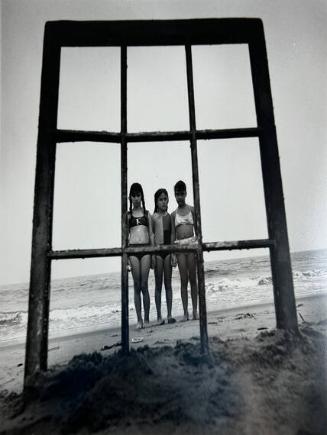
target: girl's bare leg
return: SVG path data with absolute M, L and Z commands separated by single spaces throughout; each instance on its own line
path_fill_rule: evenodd
M 187 263 L 189 275 L 191 290 L 191 295 L 193 311 L 193 320 L 199 319 L 198 318 L 197 304 L 198 296 L 197 280 L 196 269 L 196 258 L 194 254 L 193 253 L 189 253 L 188 255 L 187 253 Z
M 171 281 L 172 273 L 171 259 L 171 255 L 167 255 L 164 260 L 164 282 L 166 295 L 167 311 L 167 315 L 168 321 L 172 319 L 172 285 Z
M 154 272 L 155 274 L 155 299 L 157 314 L 157 318 L 158 322 L 162 322 L 161 307 L 161 293 L 162 289 L 163 273 L 163 260 L 161 256 L 156 256 L 156 260 Z
M 130 256 L 129 258 L 131 266 L 131 268 L 134 284 L 134 301 L 137 318 L 137 327 L 138 329 L 143 328 L 143 322 L 141 308 L 141 283 L 140 266 L 140 262 L 138 258 L 134 256 Z
M 188 278 L 188 274 L 187 261 L 186 254 L 182 253 L 181 254 L 177 254 L 177 261 L 180 275 L 181 283 L 181 295 L 184 313 L 184 320 L 188 320 L 189 319 L 188 310 L 188 296 L 187 292 Z
M 150 300 L 148 289 L 148 278 L 151 262 L 151 256 L 149 255 L 143 255 L 140 262 L 141 270 L 140 284 L 141 290 L 143 296 L 144 316 L 144 321 L 145 323 L 149 323 Z

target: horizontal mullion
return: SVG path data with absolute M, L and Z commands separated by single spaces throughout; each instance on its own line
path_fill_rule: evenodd
M 125 252 L 130 255 L 139 253 L 158 254 L 163 253 L 186 252 L 193 252 L 199 250 L 200 246 L 198 242 L 195 242 L 181 245 L 177 244 L 168 245 L 152 246 L 146 246 L 140 247 L 134 246 L 130 246 L 125 249 Z
M 64 130 L 58 129 L 56 132 L 56 142 L 78 142 L 82 141 L 101 142 L 120 143 L 123 136 L 125 137 L 127 142 L 146 142 L 169 141 L 174 141 L 191 140 L 192 134 L 190 131 L 151 132 L 129 133 L 123 134 L 104 131 L 92 131 L 70 130 Z M 207 140 L 212 139 L 239 138 L 244 137 L 258 137 L 261 132 L 261 128 L 253 128 L 229 129 L 218 129 L 196 130 L 195 133 L 195 138 Z
M 127 141 L 131 143 L 134 142 L 146 142 L 169 141 L 178 141 L 189 140 L 191 137 L 191 132 L 187 131 L 173 131 L 171 132 L 149 132 L 131 133 L 127 133 L 126 136 Z
M 259 137 L 263 129 L 256 127 L 252 127 L 250 128 L 220 129 L 216 130 L 212 129 L 202 130 L 196 130 L 195 135 L 196 139 L 200 140 L 201 139 L 227 139 L 247 137 Z
M 82 249 L 66 250 L 50 251 L 47 256 L 52 259 L 67 259 L 88 258 L 103 257 L 122 256 L 122 248 L 103 248 L 101 249 Z
M 130 255 L 142 253 L 147 254 L 154 254 L 180 252 L 193 252 L 201 249 L 201 245 L 196 242 L 183 245 L 178 245 L 178 244 L 155 246 L 130 246 L 125 249 L 119 248 L 87 249 L 66 250 L 54 251 L 50 251 L 48 255 L 51 259 L 69 259 L 103 257 L 121 256 L 125 252 Z M 202 243 L 202 247 L 203 251 L 231 250 L 242 249 L 269 248 L 275 245 L 274 241 L 269 239 L 257 239 L 255 240 L 246 240 L 234 241 L 214 242 Z
M 250 249 L 263 248 L 270 248 L 275 246 L 274 240 L 268 239 L 255 239 L 253 240 L 227 241 L 219 242 L 213 242 L 203 243 L 202 246 L 203 251 L 209 251 L 230 250 Z
M 121 248 L 114 248 L 92 249 L 83 249 L 54 251 L 50 251 L 48 255 L 51 259 L 62 259 L 85 258 L 104 257 L 117 256 L 121 256 L 125 252 L 130 255 L 142 253 L 147 254 L 156 254 L 165 253 L 197 251 L 199 249 L 199 245 L 197 242 L 183 245 L 174 244 L 172 245 L 150 246 L 129 246 L 124 250 Z
M 56 143 L 69 142 L 84 142 L 82 141 L 98 142 L 121 143 L 121 133 L 117 133 L 104 131 L 92 131 L 70 130 L 65 130 L 57 129 L 55 134 L 56 134 Z

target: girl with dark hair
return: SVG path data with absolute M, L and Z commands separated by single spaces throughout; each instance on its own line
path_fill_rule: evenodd
M 196 243 L 197 239 L 194 230 L 195 215 L 194 214 L 194 208 L 186 203 L 187 192 L 185 183 L 180 180 L 175 184 L 174 189 L 175 196 L 178 207 L 171 215 L 172 227 L 172 239 L 175 243 L 180 245 Z M 189 320 L 188 303 L 188 282 L 190 282 L 193 317 L 194 320 L 198 319 L 197 304 L 197 297 L 198 291 L 197 287 L 196 266 L 196 256 L 191 252 L 190 252 L 176 254 L 178 266 L 180 274 L 181 284 L 181 295 L 184 313 L 184 320 Z
M 146 246 L 153 245 L 153 238 L 151 217 L 145 206 L 144 196 L 142 186 L 138 183 L 133 183 L 130 188 L 129 199 L 129 210 L 127 214 L 127 223 L 129 231 L 129 246 Z M 143 328 L 145 324 L 149 324 L 150 299 L 148 289 L 148 278 L 151 261 L 151 255 L 135 254 L 129 257 L 134 284 L 134 300 L 137 319 L 137 329 Z M 143 323 L 141 303 L 141 293 L 143 297 L 144 317 L 144 323 Z
M 163 324 L 166 322 L 162 319 L 161 310 L 161 297 L 163 278 L 166 293 L 167 313 L 167 319 L 168 323 L 174 323 L 175 321 L 171 314 L 172 308 L 172 285 L 171 281 L 172 275 L 172 256 L 169 254 L 155 255 L 154 271 L 155 275 L 155 299 L 157 314 L 157 318 L 158 324 Z M 152 226 L 154 234 L 154 241 L 155 245 L 171 244 L 171 217 L 167 211 L 169 202 L 168 193 L 166 189 L 161 188 L 156 191 L 154 197 L 155 208 L 152 217 Z

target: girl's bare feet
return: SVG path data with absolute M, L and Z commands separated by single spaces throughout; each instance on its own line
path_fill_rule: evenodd
M 137 328 L 137 330 L 142 329 L 144 328 L 143 321 L 138 321 L 140 322 L 137 322 L 136 330 Z

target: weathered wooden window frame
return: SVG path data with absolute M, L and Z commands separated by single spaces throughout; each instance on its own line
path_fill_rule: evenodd
M 270 253 L 277 327 L 297 330 L 297 320 L 281 177 L 263 25 L 260 19 L 201 19 L 197 20 L 113 21 L 78 22 L 70 21 L 47 22 L 45 26 L 41 87 L 34 207 L 32 251 L 24 387 L 28 386 L 32 381 L 34 374 L 47 368 L 51 260 L 62 259 L 121 256 L 122 260 L 122 348 L 124 352 L 129 352 L 128 295 L 128 283 L 127 260 L 129 254 L 142 252 L 147 253 L 172 252 L 195 252 L 197 256 L 199 293 L 200 333 L 202 352 L 208 352 L 208 344 L 203 259 L 203 251 L 263 248 L 269 248 Z M 86 141 L 119 143 L 121 147 L 121 211 L 122 239 L 120 248 L 52 251 L 52 224 L 56 143 Z M 191 147 L 194 201 L 198 242 L 192 245 L 137 248 L 127 246 L 127 230 L 123 218 L 127 209 L 127 144 L 132 142 L 181 141 L 189 140 Z M 197 139 L 207 139 L 244 138 L 257 137 L 259 141 L 269 239 L 203 243 L 202 237 L 197 149 Z M 61 47 L 96 47 L 100 46 L 116 46 L 121 48 L 121 133 L 93 131 L 59 130 L 57 126 L 60 62 Z M 190 129 L 186 131 L 129 133 L 127 129 L 127 46 L 160 46 L 185 45 L 186 58 Z M 258 127 L 252 128 L 213 130 L 196 130 L 191 46 L 204 44 L 248 44 Z

